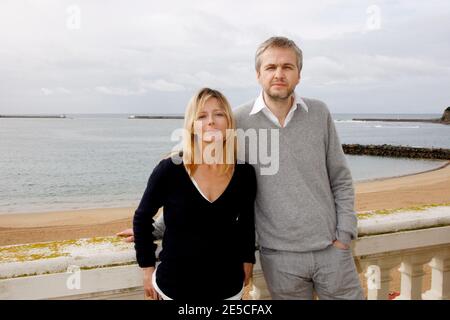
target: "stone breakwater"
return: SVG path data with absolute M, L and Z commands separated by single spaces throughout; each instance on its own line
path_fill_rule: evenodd
M 417 122 L 426 123 L 445 124 L 450 124 L 449 122 L 445 122 L 440 119 L 404 119 L 398 118 L 398 119 L 378 118 L 354 118 L 351 120 L 356 121 L 366 121 L 366 122 L 370 121 L 379 122 Z
M 184 116 L 182 115 L 155 115 L 151 116 L 139 115 L 132 115 L 127 118 L 129 119 L 184 119 Z
M 65 119 L 66 117 L 66 115 L 0 115 L 0 118 L 18 118 L 33 119 L 37 119 L 35 118 L 42 119 L 46 119 L 50 118 L 55 119 Z
M 355 155 L 369 155 L 374 156 L 393 157 L 406 158 L 429 159 L 446 160 L 450 160 L 450 149 L 440 148 L 424 148 L 403 146 L 383 145 L 371 145 L 349 144 L 343 144 L 343 149 L 346 154 Z

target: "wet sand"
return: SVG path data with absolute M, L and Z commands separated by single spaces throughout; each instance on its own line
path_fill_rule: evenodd
M 112 235 L 124 229 L 131 227 L 135 208 L 129 207 L 127 208 L 105 208 L 69 211 L 34 213 L 8 214 L 0 215 L 0 246 L 5 245 L 80 238 Z M 403 208 L 408 207 L 430 204 L 450 203 L 450 164 L 437 170 L 401 177 L 357 183 L 355 187 L 356 191 L 356 200 L 355 207 L 358 212 L 370 210 Z

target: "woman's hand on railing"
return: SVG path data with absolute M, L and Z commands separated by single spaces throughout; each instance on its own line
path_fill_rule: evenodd
M 133 229 L 129 228 L 130 229 L 126 229 L 116 234 L 116 236 L 124 238 L 123 240 L 130 243 L 134 242 L 134 236 Z
M 244 286 L 247 286 L 250 282 L 251 277 L 252 279 L 253 269 L 253 264 L 251 263 L 243 263 L 244 273 L 245 274 L 244 281 Z
M 156 300 L 160 299 L 159 295 L 155 289 L 153 285 L 152 280 L 153 272 L 155 271 L 155 267 L 146 267 L 148 268 L 143 268 L 143 272 L 144 276 L 143 275 L 144 294 L 146 299 Z

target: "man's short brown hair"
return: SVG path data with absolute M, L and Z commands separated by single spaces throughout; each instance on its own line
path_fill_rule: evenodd
M 300 73 L 302 67 L 303 57 L 301 49 L 295 44 L 295 42 L 285 37 L 274 36 L 268 39 L 261 44 L 258 48 L 256 52 L 255 59 L 255 68 L 258 72 L 261 66 L 261 61 L 260 57 L 267 49 L 275 47 L 278 48 L 289 48 L 293 49 L 296 55 L 297 59 L 297 66 Z

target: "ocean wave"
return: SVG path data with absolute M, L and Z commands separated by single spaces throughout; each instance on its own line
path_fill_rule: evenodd
M 379 124 L 373 125 L 374 121 L 354 120 L 341 120 L 337 119 L 333 121 L 336 123 L 358 123 L 365 124 L 367 128 L 386 128 L 405 129 L 417 129 L 422 127 L 420 126 L 403 126 L 389 125 L 383 124 L 385 125 Z M 378 121 L 380 122 L 382 122 L 382 121 Z
M 376 125 L 372 127 L 377 128 L 385 128 L 402 129 L 417 129 L 421 127 L 419 126 L 392 126 L 380 125 Z
M 337 122 L 342 123 L 366 123 L 366 121 L 358 120 L 345 120 L 335 119 L 334 122 L 337 123 Z

